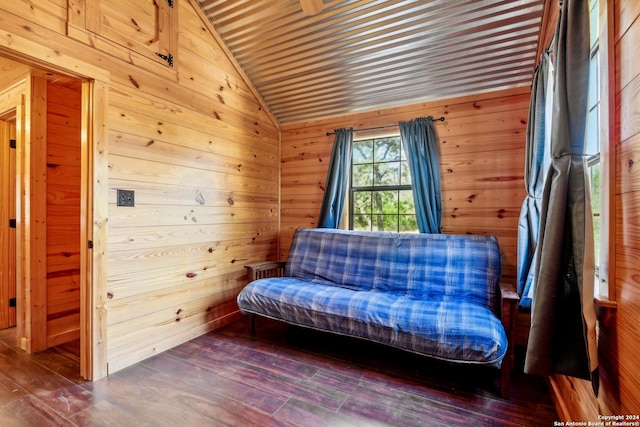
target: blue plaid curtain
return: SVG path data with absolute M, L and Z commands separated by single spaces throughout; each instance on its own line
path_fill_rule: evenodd
M 322 204 L 320 210 L 317 228 L 338 228 L 344 207 L 348 187 L 352 152 L 353 128 L 335 130 L 335 139 L 333 147 L 327 175 Z
M 436 133 L 433 123 L 433 118 L 430 116 L 425 118 L 419 118 L 406 122 L 400 122 L 399 126 L 403 148 L 407 156 L 413 190 L 414 201 L 418 226 L 420 233 L 441 233 L 441 217 L 442 211 L 441 190 L 440 167 Z

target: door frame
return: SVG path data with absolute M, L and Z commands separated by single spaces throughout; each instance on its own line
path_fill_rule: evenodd
M 8 225 L 12 219 L 15 223 L 16 213 L 15 205 L 16 191 L 16 159 L 15 148 L 10 147 L 9 141 L 13 139 L 17 141 L 16 129 L 18 108 L 14 107 L 7 110 L 0 111 L 0 153 L 0 175 L 0 179 L 2 195 L 0 210 L 0 236 L 2 236 L 2 248 L 0 248 L 0 262 L 4 264 L 0 272 L 0 305 L 0 329 L 9 328 L 16 325 L 16 307 L 10 307 L 9 300 L 16 297 L 17 282 L 16 277 L 16 230 Z
M 108 372 L 106 352 L 106 268 L 108 189 L 108 167 L 107 150 L 108 142 L 107 115 L 110 74 L 105 70 L 25 38 L 15 33 L 5 31 L 7 37 L 0 38 L 0 55 L 31 67 L 82 80 L 81 179 L 81 226 L 80 318 L 80 342 L 81 348 L 80 375 L 87 380 L 95 380 L 106 376 Z M 31 241 L 17 242 L 17 246 L 28 252 Z M 29 295 L 24 295 L 24 301 L 18 301 L 18 307 L 27 308 Z M 29 209 L 21 197 L 16 210 Z M 22 254 L 17 254 L 17 264 L 21 263 Z M 20 225 L 26 229 L 32 225 L 27 223 Z M 17 230 L 17 240 L 20 240 L 20 230 Z

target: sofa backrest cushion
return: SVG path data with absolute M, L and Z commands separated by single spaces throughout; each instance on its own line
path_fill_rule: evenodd
M 496 237 L 490 236 L 468 235 L 391 233 L 383 232 L 365 232 L 328 229 L 299 229 L 295 232 L 284 275 L 328 282 L 351 289 L 401 293 L 413 298 L 452 297 L 480 303 L 495 311 L 498 294 L 498 283 L 500 276 L 500 252 Z

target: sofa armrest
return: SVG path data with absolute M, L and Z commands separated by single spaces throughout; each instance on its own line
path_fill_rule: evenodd
M 519 298 L 517 293 L 513 284 L 509 283 L 499 282 L 500 290 L 500 308 L 501 320 L 509 338 L 514 327 L 515 320 L 517 313 Z
M 264 262 L 261 262 L 244 265 L 249 272 L 249 277 L 250 281 L 270 277 L 282 277 L 284 274 L 284 267 L 286 263 L 283 261 L 268 261 Z
M 514 337 L 515 323 L 518 307 L 518 303 L 520 299 L 513 284 L 500 282 L 500 301 L 501 321 L 507 334 L 508 344 L 507 352 L 503 361 L 502 368 L 501 394 L 503 398 L 508 398 L 510 389 L 510 372 L 514 365 Z

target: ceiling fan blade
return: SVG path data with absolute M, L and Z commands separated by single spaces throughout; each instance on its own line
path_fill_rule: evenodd
M 314 15 L 322 11 L 323 7 L 323 0 L 300 0 L 300 4 L 304 14 L 310 16 Z

